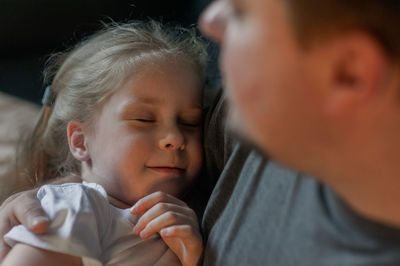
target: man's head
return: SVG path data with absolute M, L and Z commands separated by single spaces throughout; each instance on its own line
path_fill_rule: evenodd
M 293 167 L 319 175 L 333 174 L 335 166 L 342 165 L 342 161 L 360 155 L 353 152 L 364 152 L 366 147 L 385 132 L 396 118 L 400 118 L 400 108 L 398 72 L 400 48 L 400 34 L 396 15 L 400 13 L 400 4 L 396 1 L 368 1 L 306 0 L 302 1 L 280 0 L 217 0 L 203 15 L 200 22 L 203 31 L 221 44 L 221 65 L 234 114 L 241 123 L 241 131 L 272 157 Z
M 344 31 L 355 30 L 363 31 L 375 38 L 390 57 L 400 59 L 400 29 L 399 24 L 400 2 L 393 0 L 373 0 L 369 1 L 357 0 L 304 0 L 300 1 L 292 0 L 282 0 L 286 6 L 292 24 L 295 29 L 298 40 L 304 44 L 311 42 L 320 37 L 325 37 L 328 35 L 340 34 Z

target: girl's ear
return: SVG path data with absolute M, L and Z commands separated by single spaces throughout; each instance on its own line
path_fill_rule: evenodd
M 90 159 L 90 155 L 87 143 L 87 134 L 85 130 L 85 128 L 83 124 L 77 121 L 73 120 L 68 123 L 67 128 L 67 132 L 68 140 L 70 151 L 74 157 L 78 160 L 82 162 L 87 161 Z

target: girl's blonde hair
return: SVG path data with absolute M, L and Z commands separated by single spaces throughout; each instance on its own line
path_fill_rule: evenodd
M 115 89 L 121 86 L 128 77 L 141 69 L 134 68 L 139 64 L 155 62 L 159 60 L 171 60 L 181 62 L 191 67 L 198 73 L 199 81 L 205 82 L 206 49 L 204 43 L 196 34 L 195 29 L 187 29 L 179 27 L 167 27 L 155 21 L 147 22 L 132 22 L 121 24 L 113 23 L 106 25 L 104 29 L 80 43 L 70 51 L 51 56 L 45 71 L 45 81 L 52 80 L 51 89 L 54 103 L 50 106 L 45 105 L 42 109 L 39 120 L 33 132 L 27 138 L 20 147 L 17 160 L 17 165 L 22 178 L 27 178 L 35 185 L 39 185 L 52 178 L 80 173 L 80 163 L 74 159 L 69 150 L 66 128 L 69 121 L 76 120 L 90 125 L 97 107 Z

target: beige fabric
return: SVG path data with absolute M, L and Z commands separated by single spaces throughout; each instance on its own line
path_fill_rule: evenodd
M 9 195 L 23 186 L 22 182 L 16 178 L 14 165 L 16 146 L 21 135 L 25 131 L 31 129 L 36 122 L 39 111 L 39 106 L 30 103 L 4 93 L 0 93 L 0 185 L 0 203 Z

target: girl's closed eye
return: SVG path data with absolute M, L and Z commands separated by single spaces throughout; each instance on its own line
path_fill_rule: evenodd
M 132 120 L 144 123 L 150 123 L 155 122 L 155 119 L 147 118 L 134 118 L 136 119 L 132 119 Z
M 127 114 L 122 116 L 121 119 L 121 120 L 126 121 L 133 121 L 146 122 L 150 122 L 155 121 L 155 118 L 153 116 L 145 114 L 138 114 L 132 113 L 134 114 Z
M 200 126 L 200 123 L 196 121 L 180 121 L 180 124 L 184 126 L 191 127 L 195 128 Z
M 187 118 L 183 119 L 179 119 L 178 123 L 183 126 L 191 128 L 197 128 L 201 126 L 201 118 Z
M 126 110 L 128 111 L 124 111 L 121 115 L 121 120 L 129 122 L 147 123 L 151 123 L 156 121 L 155 117 L 152 113 L 147 111 L 143 111 L 135 110 L 136 111 L 130 110 Z

